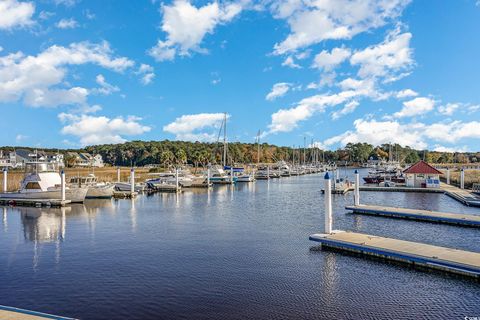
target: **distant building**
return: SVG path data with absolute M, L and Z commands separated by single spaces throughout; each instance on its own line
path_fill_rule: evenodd
M 25 163 L 37 161 L 56 163 L 58 163 L 59 167 L 64 167 L 64 162 L 63 155 L 58 153 L 39 151 L 35 151 L 24 149 L 17 149 L 7 154 L 3 151 L 0 155 L 0 167 L 17 168 L 24 168 Z
M 87 153 L 67 152 L 67 156 L 69 159 L 69 165 L 73 166 L 74 167 L 104 167 L 103 157 L 99 154 L 92 156 L 91 154 Z
M 424 161 L 421 160 L 411 166 L 403 171 L 406 176 L 406 187 L 432 188 L 438 188 L 440 185 L 440 175 L 443 173 Z

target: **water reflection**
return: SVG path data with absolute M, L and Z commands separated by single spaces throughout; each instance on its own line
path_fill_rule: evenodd
M 72 208 L 70 207 L 66 207 L 58 209 L 48 208 L 49 209 L 24 207 L 16 209 L 21 212 L 20 213 L 24 236 L 25 240 L 36 242 L 47 242 L 62 241 L 65 239 L 66 229 L 66 213 L 71 212 Z
M 6 207 L 2 207 L 3 211 L 2 223 L 4 230 L 4 232 L 7 232 L 8 230 L 8 226 L 7 213 L 7 209 Z

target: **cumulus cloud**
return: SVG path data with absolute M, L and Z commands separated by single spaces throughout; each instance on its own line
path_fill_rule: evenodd
M 105 95 L 109 95 L 120 90 L 118 87 L 111 84 L 106 81 L 104 75 L 100 74 L 96 76 L 96 83 L 101 86 L 100 87 L 95 89 L 95 92 L 99 94 Z
M 411 89 L 404 89 L 406 90 L 402 90 L 395 93 L 395 97 L 399 99 L 414 97 L 418 96 L 418 93 Z
M 355 109 L 359 106 L 359 102 L 357 101 L 349 101 L 351 102 L 346 103 L 344 107 L 341 109 L 332 113 L 332 119 L 334 120 L 338 119 L 343 116 L 351 113 L 355 111 Z
M 403 103 L 403 107 L 400 111 L 393 114 L 394 117 L 399 118 L 406 117 L 410 117 L 424 114 L 429 112 L 434 109 L 435 101 L 429 98 L 420 97 L 404 102 Z
M 266 96 L 266 100 L 271 101 L 283 96 L 290 90 L 291 85 L 292 84 L 283 82 L 281 83 L 277 83 L 273 85 L 272 89 Z
M 134 65 L 133 61 L 124 57 L 115 57 L 108 43 L 94 44 L 87 42 L 74 43 L 67 47 L 54 45 L 35 56 L 27 56 L 20 52 L 9 54 L 5 56 L 0 56 L 0 103 L 13 102 L 21 100 L 27 105 L 37 107 L 43 106 L 52 107 L 60 105 L 71 105 L 84 104 L 89 93 L 87 89 L 79 87 L 65 87 L 64 81 L 68 71 L 66 67 L 70 65 L 94 64 L 113 71 L 122 72 Z
M 68 18 L 70 19 L 62 19 L 56 23 L 56 27 L 60 29 L 73 29 L 78 27 L 79 26 L 77 21 L 73 18 Z
M 453 114 L 456 110 L 460 108 L 460 104 L 456 103 L 448 103 L 445 105 L 439 106 L 438 110 L 441 114 L 449 116 Z
M 166 34 L 166 40 L 158 40 L 157 44 L 149 50 L 149 54 L 158 61 L 173 60 L 177 54 L 181 56 L 185 56 L 190 55 L 192 51 L 199 52 L 207 52 L 200 46 L 204 37 L 208 34 L 213 33 L 216 27 L 229 22 L 242 11 L 242 5 L 238 3 L 226 3 L 212 2 L 200 7 L 196 7 L 186 0 L 176 0 L 170 5 L 162 5 L 163 17 L 161 28 Z
M 388 22 L 393 20 L 399 16 L 410 0 L 393 0 L 389 1 L 379 0 L 338 0 L 316 1 L 282 0 L 284 1 L 272 1 L 271 8 L 276 18 L 282 19 L 286 19 L 291 31 L 287 38 L 281 42 L 274 45 L 274 54 L 283 54 L 327 40 L 350 39 L 357 34 L 375 28 L 383 26 Z
M 147 85 L 151 83 L 153 80 L 155 76 L 154 69 L 153 67 L 147 64 L 141 64 L 136 72 L 136 74 L 140 76 L 141 78 L 141 82 L 143 85 Z
M 125 136 L 134 136 L 149 132 L 151 128 L 140 123 L 141 119 L 132 115 L 125 118 L 117 117 L 112 119 L 105 116 L 79 115 L 65 113 L 61 113 L 58 117 L 65 126 L 61 129 L 62 134 L 75 136 L 80 139 L 80 144 L 83 145 L 104 144 L 115 143 L 122 143 L 126 141 Z
M 54 3 L 57 5 L 63 5 L 68 7 L 72 7 L 73 6 L 78 2 L 81 0 L 54 0 Z
M 314 61 L 312 67 L 325 70 L 323 71 L 331 71 L 337 66 L 350 57 L 351 53 L 351 50 L 347 48 L 334 48 L 329 52 L 324 50 L 315 56 Z
M 396 80 L 404 76 L 406 71 L 413 65 L 412 52 L 410 45 L 411 33 L 399 33 L 398 29 L 388 34 L 384 42 L 376 45 L 370 46 L 353 54 L 350 59 L 350 63 L 354 66 L 359 65 L 358 75 L 362 78 L 374 77 L 377 78 L 384 78 L 388 82 Z
M 214 141 L 217 136 L 217 130 L 221 125 L 224 119 L 225 115 L 224 113 L 202 113 L 200 114 L 184 115 L 175 119 L 175 121 L 163 127 L 164 131 L 175 135 L 175 139 L 179 140 L 196 141 Z M 231 117 L 228 114 L 227 118 Z
M 286 57 L 284 61 L 283 61 L 281 65 L 287 67 L 289 67 L 295 69 L 300 69 L 301 67 L 301 66 L 297 64 L 292 56 L 287 56 L 289 57 Z
M 23 2 L 15 0 L 2 0 L 0 3 L 0 29 L 9 29 L 17 27 L 24 27 L 33 24 L 32 17 L 35 11 L 35 6 L 33 2 Z

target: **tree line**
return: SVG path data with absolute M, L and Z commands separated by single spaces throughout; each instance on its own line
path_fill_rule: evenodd
M 471 163 L 480 162 L 480 152 L 472 153 L 455 153 L 413 149 L 408 146 L 404 147 L 398 144 L 384 144 L 376 146 L 366 143 L 349 143 L 343 148 L 332 151 L 323 150 L 315 147 L 297 148 L 277 146 L 266 143 L 261 144 L 233 142 L 228 144 L 227 164 L 252 163 L 271 163 L 283 160 L 289 162 L 299 163 L 316 161 L 321 162 L 337 162 L 352 164 L 360 164 L 365 162 L 369 159 L 380 159 L 398 161 L 402 163 L 413 163 L 421 159 L 431 163 Z M 50 152 L 58 152 L 66 154 L 68 152 L 87 152 L 94 155 L 100 154 L 106 164 L 117 166 L 136 166 L 155 165 L 166 166 L 182 164 L 189 164 L 196 167 L 222 163 L 223 146 L 217 143 L 174 141 L 166 140 L 162 141 L 133 141 L 120 144 L 109 144 L 89 146 L 82 149 L 59 150 L 55 149 L 41 149 Z M 22 147 L 1 147 L 4 152 L 12 151 Z M 72 163 L 69 159 L 65 159 L 67 163 Z M 35 148 L 24 148 L 33 150 Z

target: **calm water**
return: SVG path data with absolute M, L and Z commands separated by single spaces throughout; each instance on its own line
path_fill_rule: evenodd
M 134 200 L 90 201 L 84 204 L 63 209 L 3 208 L 3 219 L 0 225 L 0 304 L 86 319 L 300 319 L 329 318 L 462 319 L 466 316 L 480 316 L 480 283 L 440 273 L 425 272 L 348 255 L 320 250 L 307 236 L 322 230 L 323 215 L 322 174 L 230 186 L 215 187 L 212 191 L 185 192 L 181 195 L 167 194 L 141 196 Z M 350 195 L 334 197 L 334 228 L 349 230 L 404 239 L 480 252 L 480 233 L 478 229 L 347 214 L 342 207 L 354 201 Z M 361 203 L 390 205 L 465 213 L 480 214 L 479 209 L 465 207 L 444 195 L 432 194 L 361 192 Z

